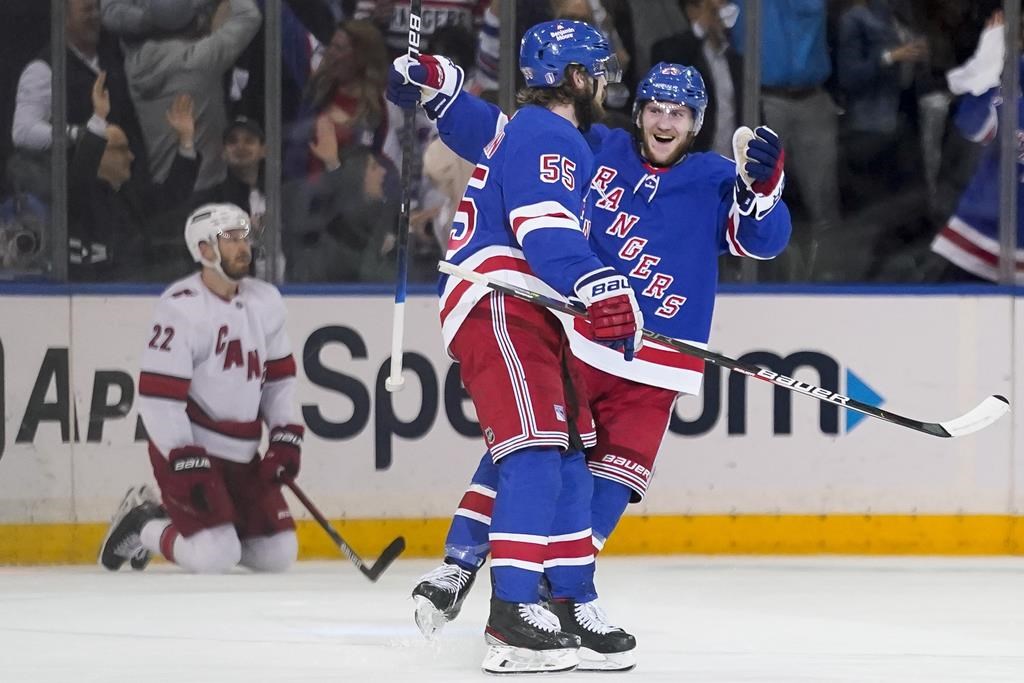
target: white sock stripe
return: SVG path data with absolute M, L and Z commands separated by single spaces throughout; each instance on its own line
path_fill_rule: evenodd
M 455 511 L 455 516 L 461 516 L 481 523 L 489 526 L 491 523 L 491 517 L 477 512 L 460 507 Z
M 595 560 L 593 553 L 581 557 L 555 558 L 544 560 L 544 568 L 563 566 L 585 566 L 589 564 L 593 564 Z M 492 565 L 495 563 L 492 560 Z
M 582 539 L 592 535 L 592 528 L 588 528 L 583 530 L 566 534 L 550 536 L 548 537 L 549 543 L 572 541 Z
M 544 570 L 544 565 L 537 563 L 521 560 L 509 558 L 492 558 L 490 563 L 492 568 L 501 567 L 512 567 L 540 573 Z
M 497 532 L 489 532 L 488 538 L 491 542 L 500 541 L 510 541 L 514 542 L 527 543 L 544 546 L 548 546 L 548 537 L 544 536 L 528 534 Z
M 496 491 L 486 486 L 474 483 L 467 488 L 467 492 L 474 492 L 485 496 L 493 499 L 496 495 Z

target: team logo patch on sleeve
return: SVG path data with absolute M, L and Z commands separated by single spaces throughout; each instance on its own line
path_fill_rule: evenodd
M 564 406 L 556 404 L 553 406 L 556 418 L 561 422 L 566 422 L 567 420 Z

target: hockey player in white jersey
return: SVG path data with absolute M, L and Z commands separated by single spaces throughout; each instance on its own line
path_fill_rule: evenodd
M 194 259 L 202 265 L 202 270 L 169 286 L 159 299 L 145 340 L 139 380 L 140 413 L 149 438 L 148 452 L 162 500 L 158 502 L 146 486 L 130 489 L 114 518 L 101 549 L 98 561 L 109 570 L 117 570 L 128 560 L 135 569 L 144 568 L 154 552 L 187 570 L 204 573 L 225 572 L 239 564 L 256 571 L 285 571 L 294 561 L 298 552 L 294 523 L 280 488 L 298 474 L 303 431 L 293 400 L 296 368 L 285 326 L 286 311 L 276 287 L 248 276 L 252 258 L 249 217 L 233 204 L 209 204 L 196 209 L 187 220 L 184 238 Z M 270 431 L 269 448 L 262 457 L 258 454 L 263 420 Z
M 692 67 L 663 63 L 652 68 L 637 87 L 633 134 L 596 125 L 586 134 L 596 159 L 588 202 L 593 206 L 589 241 L 601 260 L 631 278 L 648 328 L 704 347 L 709 338 L 717 284 L 718 255 L 723 253 L 762 259 L 775 257 L 787 243 L 791 229 L 789 213 L 781 199 L 784 157 L 780 140 L 769 128 L 739 129 L 734 137 L 735 161 L 710 153 L 689 152 L 702 121 L 708 98 L 701 75 Z M 697 394 L 700 390 L 703 362 L 648 342 L 630 364 L 596 347 L 588 338 L 586 327 L 570 326 L 571 350 L 586 364 L 581 372 L 597 427 L 597 444 L 586 452 L 588 465 L 595 478 L 592 505 L 593 545 L 600 550 L 629 503 L 643 500 L 677 394 Z M 445 563 L 422 578 L 414 590 L 417 624 L 429 638 L 457 613 L 489 551 L 487 531 L 493 512 L 496 471 L 485 454 L 455 514 L 445 545 Z M 443 141 L 467 160 L 503 126 L 506 118 L 493 107 L 465 93 L 449 98 L 444 109 L 433 109 L 430 85 L 410 91 L 401 74 L 393 74 L 388 96 L 401 105 L 422 98 L 427 114 L 437 119 Z M 586 661 L 587 668 L 612 668 L 610 661 Z M 442 57 L 426 56 L 452 71 L 458 69 Z M 455 74 L 441 80 L 457 82 Z

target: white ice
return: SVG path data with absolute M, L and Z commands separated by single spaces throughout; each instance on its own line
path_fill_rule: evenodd
M 343 561 L 303 563 L 287 574 L 270 576 L 244 573 L 212 577 L 189 576 L 167 565 L 110 574 L 96 567 L 0 568 L 0 680 L 4 683 L 155 683 L 469 681 L 494 680 L 479 671 L 489 588 L 484 574 L 461 615 L 435 643 L 425 642 L 414 628 L 409 592 L 416 578 L 435 564 L 424 560 L 399 561 L 374 585 Z M 639 666 L 630 674 L 573 673 L 541 677 L 545 680 L 752 682 L 939 682 L 1024 681 L 1024 558 L 934 559 L 910 558 L 603 558 L 599 561 L 599 585 L 608 615 L 637 634 Z

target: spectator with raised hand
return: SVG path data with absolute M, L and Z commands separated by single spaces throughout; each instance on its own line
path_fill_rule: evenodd
M 1017 107 L 1019 120 L 1024 121 L 1024 99 L 1019 88 L 1012 96 L 1001 94 L 999 88 L 1006 49 L 1013 49 L 1016 56 L 1021 57 L 1020 37 L 1017 45 L 1009 48 L 1005 45 L 1004 25 L 1005 21 L 1002 11 L 995 11 L 987 21 L 973 56 L 962 65 L 946 73 L 950 92 L 959 96 L 953 117 L 958 131 L 969 140 L 986 146 L 971 182 L 960 197 L 957 208 L 932 243 L 931 250 L 946 260 L 940 280 L 956 282 L 999 282 L 1000 155 L 1005 152 L 996 141 L 999 121 L 999 109 L 1007 104 Z M 1014 284 L 1024 284 L 1024 214 L 1021 210 L 1024 187 L 1017 181 L 1015 199 L 1018 205 L 1016 245 L 1016 252 L 1010 255 L 1013 260 Z M 1017 155 L 1016 172 L 1018 179 L 1024 172 L 1024 166 L 1018 153 L 1020 132 L 1017 145 L 1013 151 Z M 1020 77 L 1024 83 L 1024 69 Z
M 318 67 L 308 81 L 299 117 L 286 133 L 285 177 L 292 178 L 314 175 L 324 170 L 322 162 L 310 152 L 309 144 L 314 138 L 318 121 L 324 116 L 332 124 L 342 157 L 347 146 L 355 145 L 368 146 L 378 153 L 398 145 L 393 140 L 395 132 L 388 115 L 384 95 L 388 71 L 387 51 L 382 34 L 371 22 L 360 20 L 342 21 L 337 27 Z
M 161 214 L 184 205 L 193 189 L 200 160 L 194 147 L 194 112 L 191 97 L 186 94 L 177 95 L 164 115 L 165 124 L 177 140 L 177 151 L 167 178 L 161 183 L 154 183 L 145 173 L 133 174 L 131 165 L 135 157 L 124 130 L 106 120 L 110 112 L 110 97 L 105 85 L 105 75 L 101 71 L 92 88 L 93 112 L 77 145 L 69 169 L 69 250 L 70 276 L 73 281 L 159 280 L 173 274 L 174 259 L 156 258 L 154 238 L 160 238 Z
M 114 38 L 102 32 L 99 17 L 99 0 L 67 0 L 65 34 L 67 49 L 65 84 L 67 133 L 69 147 L 75 143 L 92 112 L 91 93 L 93 83 L 101 70 L 106 73 L 106 81 L 112 102 L 110 120 L 126 130 L 133 142 L 138 143 L 141 136 L 125 80 L 122 56 Z M 47 44 L 24 69 L 19 79 L 11 131 L 11 139 L 17 151 L 12 166 L 15 183 L 22 189 L 42 197 L 49 197 L 49 151 L 52 141 L 52 94 L 51 47 Z
M 398 208 L 395 198 L 388 195 L 384 185 L 386 170 L 369 148 L 358 146 L 348 147 L 341 158 L 333 124 L 325 115 L 318 118 L 315 139 L 308 144 L 310 152 L 323 166 L 326 171 L 308 179 L 299 179 L 286 184 L 283 191 L 283 222 L 288 233 L 285 241 L 288 263 L 296 265 L 286 273 L 288 281 L 331 282 L 381 281 L 394 277 L 394 256 L 387 250 L 393 243 Z
M 224 78 L 258 30 L 262 15 L 253 0 L 151 0 L 149 8 L 153 31 L 144 39 L 126 42 L 125 69 L 148 149 L 151 173 L 158 181 L 166 178 L 175 159 L 177 144 L 176 136 L 165 125 L 165 112 L 179 93 L 189 93 L 194 100 L 196 115 L 195 145 L 202 158 L 197 187 L 203 190 L 221 181 L 226 170 L 221 153 L 222 137 L 227 124 Z

